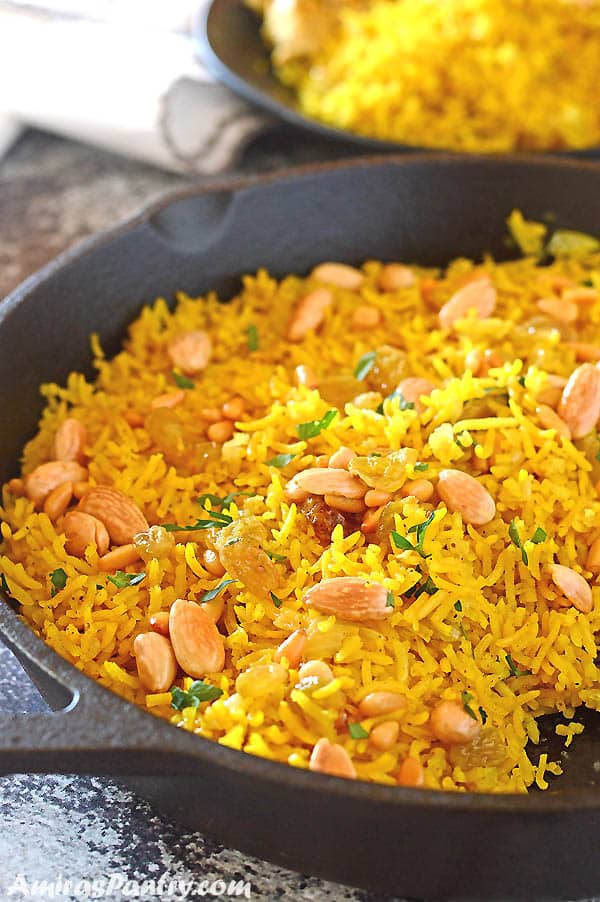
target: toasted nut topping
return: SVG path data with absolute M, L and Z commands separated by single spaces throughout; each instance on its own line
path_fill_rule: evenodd
M 78 499 L 78 500 L 82 498 L 85 493 L 91 488 L 90 483 L 86 481 L 79 481 L 73 485 L 73 488 L 72 492 L 74 497 Z
M 385 292 L 392 292 L 413 286 L 416 281 L 415 276 L 409 267 L 396 263 L 391 263 L 384 266 L 380 271 L 377 282 L 380 289 Z
M 571 439 L 571 431 L 567 424 L 558 415 L 549 405 L 541 405 L 536 408 L 537 416 L 543 428 L 548 429 L 554 429 L 559 434 L 567 439 Z
M 317 467 L 307 469 L 297 474 L 292 481 L 300 490 L 308 494 L 324 495 L 331 494 L 352 498 L 363 498 L 367 490 L 367 486 L 362 481 L 344 469 L 330 467 L 324 468 Z
M 83 557 L 86 549 L 91 543 L 95 543 L 99 555 L 105 554 L 108 549 L 110 541 L 108 533 L 103 523 L 95 517 L 77 510 L 73 510 L 66 513 L 63 519 L 61 528 L 66 537 L 65 549 L 69 554 L 79 557 Z
M 162 394 L 154 398 L 151 403 L 152 409 L 167 408 L 174 408 L 184 400 L 185 396 L 185 391 L 182 389 Z
M 116 545 L 125 545 L 132 542 L 135 535 L 148 529 L 149 525 L 144 515 L 134 502 L 122 492 L 112 487 L 106 486 L 93 486 L 83 497 L 79 503 L 78 508 L 82 512 L 90 514 L 103 522 L 107 529 L 111 539 Z
M 397 784 L 406 787 L 421 787 L 424 783 L 424 774 L 422 765 L 418 759 L 410 756 L 405 758 L 401 765 L 397 775 Z
M 312 271 L 311 275 L 320 281 L 342 288 L 350 290 L 358 290 L 362 285 L 364 281 L 364 276 L 361 271 L 351 266 L 339 263 L 327 262 L 319 265 Z
M 421 397 L 425 396 L 429 396 L 436 387 L 430 380 L 416 377 L 408 377 L 400 382 L 397 388 L 406 402 L 414 404 L 416 410 L 420 412 L 425 408 L 421 401 Z
M 412 496 L 423 502 L 428 501 L 432 496 L 434 492 L 434 485 L 430 480 L 424 479 L 408 480 L 400 490 L 401 497 L 407 497 Z
M 196 603 L 178 598 L 172 605 L 170 611 L 169 630 L 175 656 L 182 670 L 188 675 L 195 678 L 201 678 L 208 673 L 220 672 L 223 668 L 225 659 L 224 640 L 210 616 Z
M 309 331 L 316 331 L 322 323 L 326 310 L 332 303 L 333 297 L 330 291 L 324 288 L 317 288 L 299 300 L 292 315 L 288 329 L 288 340 L 292 342 L 301 341 Z
M 308 498 L 309 493 L 300 487 L 296 481 L 293 479 L 287 483 L 285 490 L 285 497 L 288 502 L 302 503 L 304 501 Z
M 134 640 L 133 647 L 139 677 L 143 686 L 151 692 L 160 692 L 167 691 L 173 684 L 177 671 L 177 663 L 169 639 L 156 632 L 138 634 Z
M 368 511 L 363 519 L 360 529 L 364 535 L 371 535 L 376 531 L 379 520 L 384 509 L 385 505 Z
M 237 396 L 222 404 L 222 410 L 223 416 L 227 419 L 232 421 L 239 420 L 243 414 L 245 409 L 245 402 L 243 398 L 239 396 Z
M 54 448 L 54 454 L 57 461 L 75 461 L 81 464 L 85 458 L 84 449 L 87 442 L 87 431 L 81 422 L 73 418 L 66 418 L 59 427 L 55 435 Z
M 235 430 L 235 428 L 231 420 L 226 419 L 212 424 L 208 427 L 207 434 L 209 440 L 218 444 L 222 444 L 231 438 Z
M 365 505 L 361 499 L 351 499 L 343 496 L 332 494 L 326 494 L 324 497 L 325 504 L 329 507 L 335 510 L 338 510 L 344 513 L 360 513 L 364 511 Z
M 330 459 L 328 455 L 320 455 L 315 458 L 316 465 L 320 468 L 324 468 L 328 467 L 330 463 Z
M 357 456 L 356 453 L 349 448 L 342 445 L 338 450 L 331 455 L 329 459 L 328 466 L 335 468 L 347 469 L 349 462 Z
M 382 317 L 381 311 L 377 308 L 369 305 L 361 305 L 354 310 L 352 317 L 352 327 L 361 330 L 367 330 L 375 328 L 381 323 Z
M 317 388 L 319 383 L 318 379 L 314 371 L 309 366 L 299 365 L 295 369 L 295 377 L 297 385 L 304 385 L 311 389 Z
M 169 613 L 166 611 L 161 611 L 151 616 L 149 622 L 150 628 L 152 631 L 164 636 L 169 636 Z
M 325 685 L 331 682 L 334 678 L 332 670 L 325 662 L 318 660 L 311 660 L 301 665 L 298 671 L 298 676 L 300 681 L 310 681 L 316 685 Z
M 406 707 L 406 700 L 405 696 L 395 692 L 383 691 L 371 692 L 363 698 L 359 705 L 359 712 L 364 717 L 373 717 L 383 715 L 402 710 Z
M 567 383 L 567 379 L 558 375 L 546 373 L 547 378 L 545 385 L 536 395 L 538 401 L 542 404 L 555 408 L 558 404 L 562 395 L 562 392 Z
M 285 656 L 291 668 L 296 668 L 301 660 L 306 643 L 307 635 L 305 629 L 297 629 L 290 636 L 279 645 L 274 655 L 274 661 L 279 664 Z
M 552 564 L 549 569 L 552 580 L 554 584 L 573 606 L 583 613 L 590 613 L 593 607 L 593 598 L 591 588 L 583 576 L 572 569 L 558 564 Z
M 117 570 L 122 570 L 140 560 L 140 552 L 134 543 L 129 543 L 115 548 L 98 559 L 98 569 L 102 572 L 113 572 Z
M 365 505 L 370 508 L 380 507 L 385 505 L 391 501 L 393 496 L 386 492 L 375 489 L 371 489 L 365 494 L 364 501 Z
M 600 346 L 582 342 L 563 342 L 564 346 L 572 351 L 578 361 L 589 362 L 596 362 L 600 361 Z
M 48 495 L 44 503 L 44 511 L 52 521 L 56 521 L 67 510 L 73 494 L 73 487 L 70 481 L 59 486 Z
M 379 751 L 385 751 L 391 748 L 396 742 L 398 738 L 400 728 L 398 722 L 394 721 L 385 721 L 374 726 L 370 733 L 369 740 L 370 744 Z
M 35 506 L 39 509 L 49 494 L 59 486 L 67 482 L 75 483 L 87 478 L 87 470 L 74 461 L 52 461 L 40 465 L 24 478 L 24 485 L 25 493 L 30 500 L 34 502 Z
M 595 574 L 600 573 L 600 536 L 592 544 L 589 549 L 587 558 L 586 560 L 585 569 L 592 571 Z
M 126 409 L 123 414 L 124 418 L 131 428 L 141 428 L 144 424 L 144 418 L 141 413 L 132 409 Z
M 580 286 L 578 287 L 569 288 L 563 292 L 561 300 L 563 300 L 568 303 L 580 304 L 583 305 L 595 303 L 598 299 L 599 293 L 596 288 L 585 286 Z
M 454 701 L 442 701 L 432 711 L 430 721 L 431 730 L 436 738 L 441 742 L 448 745 L 455 745 L 468 744 L 480 734 L 481 724 L 467 713 L 461 703 Z
M 332 743 L 327 738 L 322 738 L 315 745 L 310 756 L 309 770 L 348 779 L 356 779 L 357 775 L 353 763 L 345 749 L 340 745 Z
M 22 497 L 25 493 L 25 488 L 24 481 L 19 478 L 11 478 L 8 483 L 8 489 L 11 494 L 15 497 Z
M 342 619 L 359 622 L 367 620 L 384 619 L 395 610 L 388 603 L 388 592 L 383 585 L 358 577 L 337 577 L 323 580 L 303 594 L 304 604 L 326 614 L 334 614 Z
M 578 317 L 579 311 L 575 304 L 567 300 L 563 297 L 561 298 L 550 297 L 540 299 L 537 303 L 538 308 L 544 313 L 556 320 L 562 323 L 574 323 Z
M 466 317 L 470 310 L 474 310 L 478 318 L 486 318 L 492 315 L 495 308 L 497 299 L 497 293 L 489 278 L 485 277 L 468 284 L 459 289 L 444 305 L 439 312 L 439 319 L 440 325 L 443 329 L 452 330 L 456 322 Z
M 211 618 L 215 624 L 219 622 L 223 614 L 225 606 L 225 597 L 224 593 L 221 593 L 214 598 L 206 602 L 202 602 L 201 605 L 202 610 Z
M 173 365 L 187 374 L 194 374 L 204 370 L 210 359 L 212 351 L 212 344 L 209 335 L 203 331 L 192 331 L 178 336 L 168 345 L 167 352 Z
M 437 489 L 439 495 L 451 512 L 459 512 L 465 522 L 476 526 L 485 525 L 494 518 L 496 509 L 494 500 L 487 490 L 475 478 L 464 472 L 453 469 L 446 469 L 439 473 Z
M 224 575 L 225 569 L 222 564 L 218 555 L 214 550 L 207 548 L 203 553 L 203 563 L 206 570 L 214 576 L 218 578 Z
M 200 418 L 208 422 L 213 423 L 221 422 L 223 419 L 223 414 L 220 408 L 204 408 L 200 410 Z
M 592 431 L 600 415 L 600 370 L 590 363 L 584 363 L 572 373 L 563 391 L 558 410 L 558 414 L 569 428 L 574 439 L 582 438 Z

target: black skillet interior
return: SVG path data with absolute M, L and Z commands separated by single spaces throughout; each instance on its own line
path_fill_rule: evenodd
M 553 792 L 521 798 L 476 796 L 396 790 L 313 775 L 244 755 L 186 734 L 131 707 L 77 673 L 19 623 L 8 606 L 0 605 L 0 630 L 25 663 L 53 707 L 72 709 L 49 717 L 0 720 L 0 773 L 26 770 L 138 774 L 129 781 L 168 812 L 230 844 L 294 868 L 389 893 L 440 898 L 465 896 L 494 898 L 584 896 L 600 889 L 599 814 L 596 761 L 600 756 L 600 735 L 595 714 L 586 715 L 588 726 L 565 759 L 566 773 Z M 90 372 L 89 333 L 97 330 L 108 354 L 115 353 L 129 323 L 144 303 L 182 289 L 195 296 L 215 287 L 225 299 L 233 294 L 242 274 L 264 265 L 276 275 L 306 271 L 324 258 L 354 263 L 370 258 L 443 264 L 458 254 L 478 258 L 486 251 L 503 258 L 514 253 L 506 242 L 505 218 L 515 206 L 534 219 L 552 216 L 554 224 L 600 234 L 600 165 L 524 158 L 503 160 L 408 156 L 309 168 L 291 175 L 184 194 L 153 206 L 138 218 L 63 257 L 26 282 L 0 305 L 0 400 L 3 412 L 0 481 L 16 474 L 20 449 L 34 431 L 40 410 L 39 383 L 62 380 L 74 368 Z
M 277 79 L 270 64 L 269 52 L 260 35 L 260 19 L 240 0 L 212 0 L 196 20 L 194 31 L 201 57 L 214 76 L 248 101 L 290 124 L 323 137 L 354 145 L 365 152 L 394 153 L 414 151 L 421 148 L 371 138 L 327 125 L 305 115 L 300 109 L 294 93 Z M 600 147 L 588 150 L 573 152 L 574 157 L 596 157 L 600 155 Z

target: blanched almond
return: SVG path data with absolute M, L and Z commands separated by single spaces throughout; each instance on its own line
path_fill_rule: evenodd
M 85 458 L 84 449 L 87 442 L 87 431 L 81 422 L 74 418 L 66 418 L 59 427 L 55 436 L 54 449 L 54 453 L 56 460 L 63 461 L 75 461 L 81 464 Z
M 571 603 L 575 607 L 580 611 L 584 613 L 590 613 L 593 607 L 593 598 L 591 588 L 583 576 L 572 569 L 562 565 L 556 564 L 552 564 L 549 569 L 552 581 L 555 585 Z
M 563 436 L 567 439 L 571 439 L 571 431 L 569 427 L 549 405 L 541 405 L 535 409 L 542 428 L 553 429 L 559 434 Z
M 332 743 L 327 738 L 322 738 L 314 745 L 311 755 L 309 765 L 309 770 L 348 779 L 356 779 L 357 775 L 353 763 L 345 749 L 340 745 Z
M 72 498 L 73 492 L 73 486 L 71 482 L 66 482 L 54 489 L 47 497 L 44 503 L 44 511 L 52 521 L 56 521 L 67 509 Z
M 24 478 L 24 487 L 27 497 L 34 502 L 35 506 L 39 509 L 48 495 L 59 486 L 69 482 L 74 483 L 83 480 L 87 477 L 87 470 L 75 461 L 52 461 L 40 465 Z
M 431 729 L 434 735 L 440 742 L 450 745 L 457 745 L 468 744 L 479 735 L 481 728 L 479 721 L 473 718 L 464 708 L 462 704 L 456 701 L 441 701 L 431 713 L 430 722 Z
M 196 603 L 182 599 L 177 599 L 170 608 L 169 629 L 171 641 L 176 658 L 183 671 L 188 675 L 195 678 L 201 678 L 208 673 L 220 672 L 223 668 L 225 659 L 224 640 L 210 616 Z
M 439 321 L 442 328 L 449 330 L 453 328 L 457 321 L 466 317 L 471 310 L 475 311 L 478 318 L 486 318 L 492 315 L 495 308 L 497 299 L 497 293 L 488 276 L 469 283 L 458 290 L 444 305 L 439 312 Z
M 332 303 L 333 297 L 330 291 L 324 288 L 317 288 L 299 300 L 294 310 L 289 324 L 287 336 L 289 341 L 294 342 L 302 340 L 309 331 L 316 331 L 322 323 L 326 310 Z
M 133 647 L 138 674 L 142 685 L 151 692 L 165 692 L 173 685 L 177 671 L 177 663 L 169 639 L 157 632 L 138 634 L 134 640 Z
M 167 352 L 174 366 L 187 374 L 194 374 L 204 370 L 210 359 L 212 351 L 212 345 L 210 337 L 205 331 L 197 330 L 182 334 L 173 339 L 167 348 Z
M 370 693 L 363 698 L 359 705 L 359 712 L 364 717 L 374 717 L 402 710 L 406 707 L 406 697 L 397 692 L 383 691 L 377 691 Z
M 93 486 L 83 497 L 79 503 L 78 509 L 95 517 L 103 522 L 107 529 L 111 539 L 116 545 L 125 545 L 132 542 L 136 534 L 146 531 L 149 527 L 147 520 L 136 504 L 126 495 L 113 487 L 105 486 Z
M 491 495 L 478 480 L 464 472 L 454 469 L 444 469 L 439 474 L 437 489 L 440 498 L 444 501 L 451 512 L 459 512 L 465 522 L 476 526 L 485 525 L 494 518 L 496 509 L 495 503 Z
M 297 474 L 292 481 L 299 490 L 308 494 L 324 495 L 329 494 L 343 496 L 347 498 L 363 498 L 367 490 L 367 486 L 359 479 L 351 474 L 345 469 L 329 467 L 325 468 L 316 467 L 307 469 Z
M 411 269 L 404 265 L 396 263 L 391 263 L 383 266 L 379 274 L 377 281 L 378 287 L 385 292 L 392 292 L 413 286 L 416 282 L 416 278 Z
M 396 390 L 401 393 L 402 397 L 406 402 L 414 404 L 416 409 L 420 412 L 425 408 L 421 401 L 421 397 L 425 396 L 429 396 L 436 387 L 430 380 L 424 378 L 414 377 L 408 377 L 399 383 Z
M 296 668 L 301 660 L 307 639 L 307 635 L 305 629 L 297 629 L 290 636 L 279 645 L 274 655 L 274 661 L 278 664 L 285 656 L 291 668 Z
M 88 545 L 95 543 L 98 554 L 103 556 L 108 549 L 110 541 L 108 533 L 103 523 L 95 517 L 77 510 L 73 510 L 66 513 L 62 521 L 61 528 L 66 537 L 65 549 L 70 554 L 82 558 Z
M 359 622 L 367 620 L 384 619 L 390 615 L 394 609 L 388 602 L 388 592 L 383 585 L 358 577 L 334 577 L 322 581 L 304 593 L 303 600 L 307 607 L 312 607 L 321 612 L 329 615 L 333 614 L 342 619 Z
M 362 285 L 364 281 L 364 276 L 361 271 L 349 265 L 340 263 L 330 262 L 319 264 L 312 272 L 311 275 L 320 281 L 350 290 L 358 290 Z
M 600 415 L 600 370 L 591 363 L 584 363 L 572 373 L 563 391 L 558 410 L 559 415 L 569 428 L 574 439 L 582 438 L 592 431 Z

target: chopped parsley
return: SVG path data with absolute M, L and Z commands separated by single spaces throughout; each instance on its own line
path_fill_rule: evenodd
M 199 496 L 196 500 L 207 512 L 207 518 L 198 518 L 194 524 L 182 525 L 171 523 L 161 524 L 167 532 L 182 531 L 195 531 L 213 528 L 219 529 L 232 523 L 233 519 L 229 514 L 224 512 L 224 508 L 228 508 L 237 496 L 247 496 L 252 497 L 255 493 L 243 491 L 230 493 L 222 498 L 211 493 L 205 493 Z M 206 505 L 207 501 L 211 502 L 212 509 L 207 510 Z
M 459 612 L 462 612 L 462 602 L 459 600 L 457 600 L 454 605 L 454 609 Z
M 279 562 L 283 562 L 288 560 L 287 556 L 272 551 L 266 550 L 266 554 L 272 561 Z
M 242 541 L 240 537 L 231 537 L 225 542 L 224 547 L 229 547 Z
M 595 287 L 594 282 L 591 278 L 587 278 L 581 281 L 582 286 L 588 287 L 592 288 Z
M 202 680 L 195 680 L 187 691 L 177 687 L 172 687 L 170 691 L 172 696 L 171 707 L 180 711 L 189 707 L 198 708 L 201 703 L 209 701 L 213 701 L 222 695 L 223 691 L 219 688 L 203 682 Z
M 424 521 L 409 528 L 408 533 L 415 533 L 416 543 L 413 545 L 408 538 L 401 536 L 397 531 L 393 530 L 391 534 L 392 539 L 397 548 L 404 550 L 411 550 L 416 551 L 424 560 L 432 556 L 424 552 L 423 546 L 426 530 L 433 520 L 435 516 L 435 512 L 431 512 Z
M 0 589 L 5 593 L 10 596 L 11 594 L 5 575 L 2 572 L 0 575 Z
M 327 411 L 321 419 L 298 424 L 296 428 L 297 434 L 300 439 L 309 439 L 317 436 L 323 431 L 327 429 L 331 424 L 338 412 L 336 407 Z
M 282 599 L 281 599 L 272 591 L 270 591 L 270 596 L 276 608 L 280 608 L 282 604 Z
M 523 545 L 515 521 L 511 520 L 508 531 L 510 539 L 517 548 L 521 550 L 521 555 L 523 563 L 528 567 L 528 555 Z M 534 544 L 539 544 L 545 541 L 547 537 L 546 532 L 541 527 L 537 527 L 530 541 Z
M 114 576 L 109 576 L 108 580 L 112 583 L 119 589 L 137 585 L 142 582 L 146 575 L 145 572 L 136 573 L 129 573 L 119 570 L 117 570 Z
M 518 669 L 513 660 L 511 655 L 508 653 L 505 657 L 506 662 L 509 668 L 511 678 L 512 677 L 519 677 L 531 674 L 531 671 Z
M 469 703 L 473 701 L 474 697 L 471 693 L 467 691 L 463 691 L 461 694 L 461 700 L 465 711 L 469 716 L 475 720 L 477 720 L 477 716 Z
M 525 387 L 526 376 L 521 376 L 518 378 L 518 382 L 521 387 Z
M 354 370 L 354 377 L 359 381 L 363 381 L 374 366 L 377 358 L 377 351 L 371 351 L 362 355 L 359 359 Z
M 488 715 L 484 708 L 480 706 L 479 706 L 478 710 L 481 718 L 482 724 L 483 725 L 485 725 L 488 719 Z
M 424 593 L 431 595 L 435 594 L 439 590 L 429 575 L 422 583 L 417 583 L 414 585 L 404 593 L 407 598 L 413 598 L 416 600 Z
M 247 339 L 247 346 L 249 351 L 253 352 L 259 350 L 260 342 L 258 332 L 256 325 L 252 324 L 246 329 Z
M 264 462 L 268 466 L 272 466 L 278 468 L 284 468 L 295 458 L 296 454 L 286 453 L 282 453 L 276 455 L 272 458 Z
M 386 600 L 386 607 L 394 607 L 395 605 L 394 596 L 392 590 L 388 590 Z
M 211 514 L 217 511 L 222 511 L 230 506 L 235 498 L 241 496 L 253 497 L 256 493 L 245 491 L 236 491 L 230 493 L 222 498 L 211 493 L 202 493 L 196 500 L 206 511 L 206 502 L 210 501 L 212 509 L 210 511 Z
M 190 379 L 183 374 L 172 370 L 172 375 L 174 380 L 177 387 L 181 389 L 190 390 L 195 388 L 195 383 Z
M 547 537 L 546 532 L 541 527 L 537 527 L 530 541 L 535 544 L 539 544 L 545 541 Z
M 50 575 L 50 580 L 53 586 L 51 594 L 53 598 L 59 591 L 66 587 L 67 579 L 67 575 L 64 569 L 60 568 L 56 568 Z
M 363 739 L 368 738 L 369 734 L 363 727 L 360 723 L 348 723 L 348 731 L 352 739 Z
M 207 602 L 212 600 L 218 596 L 225 587 L 236 581 L 235 579 L 229 579 L 224 581 L 212 589 L 203 594 L 201 598 L 201 602 Z
M 428 470 L 429 466 L 429 464 L 425 462 L 418 462 L 414 465 L 413 469 L 418 472 L 422 472 Z
M 403 397 L 402 392 L 396 389 L 382 401 L 380 405 L 376 409 L 376 413 L 383 415 L 384 413 L 384 404 L 386 400 L 391 400 L 395 398 L 399 398 L 399 409 L 402 411 L 415 409 L 415 403 L 408 401 Z

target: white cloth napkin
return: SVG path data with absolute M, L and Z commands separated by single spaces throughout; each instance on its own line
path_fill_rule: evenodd
M 0 159 L 14 141 L 23 125 L 32 125 L 102 147 L 174 171 L 192 174 L 212 174 L 228 168 L 238 157 L 250 139 L 270 124 L 270 119 L 251 108 L 223 86 L 215 82 L 196 57 L 190 37 L 167 29 L 146 14 L 152 3 L 137 5 L 138 17 L 122 15 L 107 22 L 71 19 L 24 9 L 0 2 Z M 93 11 L 94 0 L 84 4 Z

